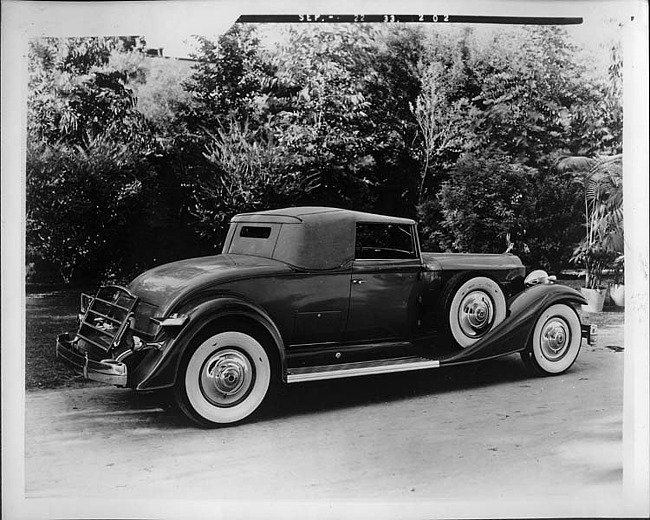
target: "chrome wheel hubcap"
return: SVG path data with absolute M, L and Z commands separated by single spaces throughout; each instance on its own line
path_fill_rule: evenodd
M 492 326 L 494 319 L 494 306 L 491 298 L 484 291 L 472 291 L 462 301 L 459 310 L 459 322 L 462 332 L 467 336 L 473 338 L 479 337 L 487 332 Z
M 201 390 L 206 399 L 216 406 L 226 407 L 235 405 L 247 396 L 252 386 L 254 378 L 254 371 L 251 361 L 242 352 L 232 349 L 223 349 L 211 355 L 204 364 L 200 374 L 200 384 Z
M 556 361 L 560 359 L 566 354 L 567 348 L 570 343 L 570 332 L 568 324 L 563 320 L 557 317 L 549 320 L 544 326 L 541 332 L 541 350 L 543 355 L 550 361 Z

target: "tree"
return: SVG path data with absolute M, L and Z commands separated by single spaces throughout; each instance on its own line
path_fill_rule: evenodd
M 372 35 L 357 28 L 315 32 L 313 28 L 289 29 L 285 42 L 271 53 L 261 49 L 254 29 L 245 26 L 233 29 L 220 38 L 216 44 L 203 40 L 195 73 L 187 84 L 193 96 L 192 104 L 182 116 L 192 136 L 183 143 L 191 164 L 186 170 L 195 187 L 195 211 L 203 233 L 222 236 L 229 219 L 235 212 L 286 205 L 313 204 L 363 207 L 369 203 L 373 187 L 370 124 L 364 92 L 368 76 L 372 74 L 370 49 L 374 45 Z M 242 49 L 245 58 L 238 61 L 229 56 L 240 56 Z
M 365 207 L 369 202 L 371 188 L 374 184 L 373 171 L 374 162 L 371 152 L 372 145 L 369 134 L 368 102 L 365 91 L 366 83 L 374 73 L 370 64 L 370 51 L 375 45 L 372 32 L 355 27 L 345 27 L 336 30 L 290 29 L 286 45 L 281 45 L 272 61 L 276 69 L 269 95 L 270 115 L 268 123 L 274 142 L 283 154 L 281 174 L 291 179 L 309 178 L 309 188 L 296 203 L 318 203 L 349 207 Z
M 480 157 L 495 155 L 516 168 L 524 164 L 537 172 L 530 179 L 531 203 L 520 208 L 519 222 L 530 252 L 520 251 L 525 261 L 556 271 L 567 265 L 574 244 L 580 239 L 580 193 L 572 182 L 554 169 L 559 154 L 573 155 L 586 150 L 612 150 L 619 136 L 617 99 L 611 84 L 588 75 L 586 68 L 578 63 L 576 49 L 570 44 L 564 29 L 555 27 L 535 27 L 499 31 L 479 30 L 451 35 L 442 43 L 434 40 L 429 44 L 422 91 L 415 109 L 421 128 L 425 186 L 420 218 L 429 224 L 424 228 L 425 240 L 432 247 L 451 248 L 454 242 L 449 236 L 458 236 L 458 228 L 448 220 L 449 210 L 440 206 L 445 199 L 439 183 L 454 187 L 455 162 L 461 151 Z
M 582 192 L 572 178 L 555 169 L 558 156 L 616 156 L 621 146 L 620 57 L 614 45 L 609 81 L 586 73 L 562 28 L 538 27 L 494 31 L 483 28 L 429 27 L 352 25 L 338 26 L 302 25 L 287 28 L 275 47 L 261 43 L 259 27 L 238 23 L 215 41 L 198 36 L 198 50 L 191 71 L 169 60 L 145 61 L 141 42 L 116 38 L 43 39 L 30 43 L 30 73 L 28 167 L 28 246 L 33 258 L 55 258 L 68 277 L 95 261 L 104 273 L 126 272 L 190 254 L 213 252 L 225 234 L 229 220 L 236 212 L 292 205 L 330 205 L 419 218 L 424 246 L 436 249 L 503 251 L 513 243 L 526 262 L 560 269 L 581 235 Z M 76 256 L 63 230 L 71 225 L 81 254 Z M 125 217 L 102 212 L 105 200 Z M 101 256 L 110 250 L 115 261 L 109 266 Z M 49 234 L 47 227 L 57 214 L 62 216 Z M 104 228 L 95 228 L 84 220 L 103 222 Z M 76 203 L 88 196 L 88 207 Z M 105 244 L 92 233 L 107 237 Z
M 240 120 L 251 118 L 263 85 L 271 72 L 268 65 L 262 58 L 259 39 L 256 34 L 255 26 L 246 24 L 235 24 L 216 41 L 200 36 L 195 37 L 198 45 L 198 51 L 192 56 L 196 59 L 191 76 L 183 85 L 192 98 L 191 102 L 182 107 L 180 117 L 185 120 L 191 130 L 195 130 L 199 127 L 215 128 L 223 117 L 233 113 Z
M 127 85 L 130 78 L 139 73 L 131 67 L 119 68 L 110 59 L 115 53 L 138 54 L 142 52 L 141 46 L 125 51 L 125 44 L 120 38 L 82 38 L 62 39 L 46 38 L 30 42 L 28 114 L 28 132 L 31 139 L 40 139 L 51 143 L 59 141 L 83 146 L 99 135 L 109 136 L 117 142 L 150 146 L 143 117 L 136 109 L 136 101 L 133 92 Z
M 421 88 L 418 66 L 423 53 L 425 36 L 421 28 L 409 26 L 380 26 L 375 36 L 376 48 L 371 51 L 373 58 L 368 65 L 370 71 L 365 86 L 368 114 L 370 122 L 367 138 L 371 144 L 371 152 L 374 162 L 375 182 L 372 187 L 374 198 L 371 210 L 414 218 L 419 186 L 420 158 L 413 146 L 417 139 L 418 125 L 411 108 L 415 102 Z
M 135 97 L 127 82 L 138 75 L 141 45 L 118 38 L 33 39 L 30 43 L 30 88 L 28 101 L 27 184 L 26 194 L 28 261 L 40 265 L 53 264 L 66 284 L 84 276 L 97 278 L 123 267 L 124 245 L 142 207 L 143 190 L 152 174 L 147 159 L 153 148 L 153 141 L 143 116 L 136 110 Z M 122 54 L 123 60 L 115 59 L 116 54 Z
M 268 80 L 269 64 L 263 59 L 254 25 L 236 24 L 216 41 L 203 37 L 197 37 L 198 48 L 189 77 L 182 83 L 187 95 L 174 104 L 175 118 L 166 126 L 170 133 L 165 152 L 172 167 L 173 175 L 181 185 L 188 186 L 186 205 L 193 220 L 188 223 L 206 243 L 217 244 L 224 237 L 230 217 L 236 212 L 254 208 L 241 204 L 252 199 L 245 193 L 254 193 L 251 187 L 243 185 L 242 171 L 248 171 L 250 155 L 244 151 L 245 145 L 257 142 L 252 148 L 258 149 L 264 138 L 262 125 L 266 104 L 260 100 Z M 244 192 L 234 193 L 235 186 L 241 186 Z
M 463 30 L 444 34 L 434 33 L 427 41 L 427 47 L 418 64 L 418 70 L 421 81 L 421 89 L 414 104 L 411 108 L 418 123 L 420 134 L 420 159 L 423 164 L 418 193 L 418 205 L 424 201 L 427 190 L 435 192 L 440 189 L 440 183 L 464 150 L 470 150 L 474 137 L 470 123 L 476 111 L 471 99 L 477 94 L 476 82 L 468 62 L 471 54 L 470 47 L 471 29 L 467 28 Z
M 176 137 L 183 132 L 184 126 L 179 124 L 178 115 L 182 107 L 187 105 L 191 94 L 182 86 L 189 78 L 191 74 L 191 62 L 183 60 L 153 58 L 143 59 L 141 70 L 144 75 L 128 83 L 137 98 L 136 107 L 150 125 L 161 149 L 169 149 L 173 144 Z
M 480 102 L 482 113 L 476 122 L 477 146 L 491 150 L 502 151 L 533 167 L 541 167 L 549 155 L 564 147 L 566 142 L 572 143 L 579 136 L 571 115 L 574 108 L 587 100 L 590 94 L 583 84 L 582 79 L 584 68 L 576 64 L 573 59 L 575 49 L 568 41 L 564 29 L 553 26 L 542 26 L 507 32 L 497 35 L 491 44 L 478 52 L 475 65 L 480 82 L 481 92 L 476 101 Z
M 461 252 L 499 253 L 511 248 L 511 244 L 515 244 L 522 250 L 525 239 L 526 220 L 525 216 L 533 202 L 532 179 L 535 173 L 533 169 L 513 162 L 506 155 L 491 155 L 487 156 L 464 155 L 458 162 L 452 175 L 444 182 L 438 197 L 442 215 L 441 229 L 436 230 L 437 224 L 429 221 L 424 222 L 425 233 L 437 237 L 445 249 Z

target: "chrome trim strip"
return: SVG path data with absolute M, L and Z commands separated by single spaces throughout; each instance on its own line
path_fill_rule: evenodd
M 127 349 L 115 357 L 115 361 L 120 362 L 124 362 L 122 361 L 131 355 L 136 351 L 129 349 Z
M 102 318 L 112 322 L 115 324 L 119 325 L 123 322 L 114 318 L 108 316 L 95 310 L 89 309 L 89 312 L 94 314 Z
M 344 350 L 350 348 L 356 349 L 361 348 L 367 349 L 382 348 L 406 347 L 412 344 L 406 341 L 389 341 L 381 342 L 373 341 L 357 343 L 342 343 L 334 341 L 325 341 L 327 342 L 309 343 L 303 343 L 293 344 L 289 346 L 289 353 L 293 353 L 298 352 L 302 349 L 319 348 L 327 348 L 336 346 Z
M 119 309 L 124 311 L 129 312 L 131 309 L 103 299 L 96 296 L 94 299 L 106 305 L 115 307 Z
M 317 367 L 313 367 L 323 370 L 315 370 L 307 372 L 295 372 L 302 369 L 295 369 L 293 374 L 290 368 L 287 377 L 287 382 L 292 383 L 323 380 L 379 374 L 393 373 L 433 368 L 439 368 L 440 364 L 439 360 L 433 360 L 422 358 L 413 358 L 413 360 L 406 361 L 402 360 L 396 360 L 392 363 L 381 364 L 377 364 L 378 361 L 362 363 L 355 363 L 347 365 L 340 365 Z
M 165 318 L 159 318 L 155 317 L 149 318 L 153 321 L 164 327 L 179 327 L 184 325 L 189 320 L 189 316 L 182 314 L 174 314 L 170 316 Z

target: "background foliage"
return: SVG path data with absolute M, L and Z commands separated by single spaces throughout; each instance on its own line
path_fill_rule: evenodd
M 556 271 L 568 266 L 573 251 L 584 235 L 584 187 L 557 164 L 569 156 L 591 157 L 620 154 L 622 145 L 621 62 L 619 46 L 612 44 L 609 71 L 597 75 L 561 27 L 528 27 L 500 29 L 443 26 L 431 31 L 409 26 L 285 26 L 271 43 L 261 27 L 237 24 L 216 41 L 198 36 L 195 62 L 146 57 L 146 43 L 142 39 L 106 38 L 42 39 L 30 43 L 27 163 L 27 259 L 29 280 L 77 283 L 127 279 L 147 267 L 180 258 L 218 252 L 230 218 L 237 212 L 294 205 L 328 205 L 418 218 L 424 246 L 430 250 L 501 252 L 509 250 L 521 255 L 527 264 Z

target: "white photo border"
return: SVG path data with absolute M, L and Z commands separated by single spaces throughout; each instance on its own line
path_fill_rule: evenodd
M 29 2 L 7 1 L 2 3 L 2 435 L 2 483 L 3 513 L 6 518 L 145 518 L 323 518 L 418 518 L 541 517 L 546 516 L 581 517 L 588 516 L 647 517 L 649 500 L 648 355 L 648 4 L 641 1 L 505 1 L 461 2 L 443 1 L 433 4 L 421 1 L 332 1 L 242 2 L 226 1 L 126 2 Z M 193 34 L 218 34 L 226 30 L 241 14 L 332 13 L 387 13 L 452 12 L 458 14 L 507 14 L 513 16 L 580 16 L 594 9 L 612 9 L 629 16 L 624 52 L 624 186 L 626 234 L 626 310 L 625 321 L 624 446 L 624 500 L 614 502 L 603 496 L 602 503 L 555 503 L 514 500 L 506 502 L 444 501 L 410 503 L 348 502 L 275 502 L 223 503 L 167 500 L 147 501 L 90 500 L 82 499 L 25 499 L 24 438 L 25 411 L 24 368 L 25 321 L 24 264 L 25 167 L 27 43 L 30 38 L 45 36 L 79 36 L 145 34 L 151 30 L 174 32 L 180 30 L 176 21 L 191 17 L 197 22 Z

